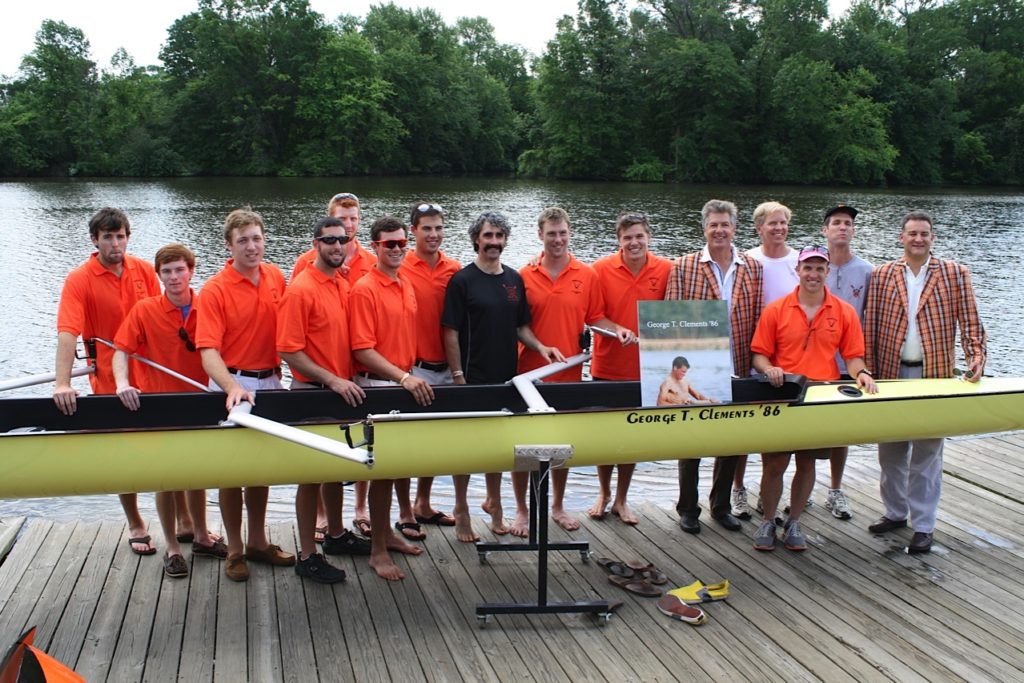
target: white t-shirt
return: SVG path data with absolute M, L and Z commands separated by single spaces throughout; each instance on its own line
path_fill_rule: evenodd
M 766 305 L 792 292 L 800 284 L 796 272 L 798 253 L 795 249 L 790 248 L 785 256 L 778 258 L 771 258 L 764 255 L 762 246 L 748 250 L 747 255 L 760 262 L 763 268 L 763 282 L 764 300 L 762 304 Z

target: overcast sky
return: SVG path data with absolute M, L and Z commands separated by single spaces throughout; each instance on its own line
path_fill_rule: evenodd
M 60 20 L 83 31 L 92 48 L 92 58 L 102 67 L 106 66 L 114 52 L 123 46 L 139 65 L 157 64 L 159 51 L 166 38 L 166 31 L 176 19 L 196 9 L 197 0 L 8 0 L 5 4 L 0 31 L 0 75 L 13 76 L 19 67 L 21 58 L 33 50 L 35 33 L 44 19 Z M 495 28 L 495 35 L 499 42 L 520 44 L 538 56 L 554 35 L 557 20 L 565 14 L 576 14 L 577 0 L 396 0 L 395 4 L 406 7 L 432 7 L 450 24 L 462 16 L 485 16 Z M 364 17 L 371 4 L 383 4 L 381 0 L 311 0 L 312 7 L 331 21 L 340 14 L 351 14 Z M 850 0 L 830 0 L 833 16 L 845 10 Z

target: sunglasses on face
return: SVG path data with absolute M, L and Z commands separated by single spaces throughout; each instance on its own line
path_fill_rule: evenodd
M 373 243 L 384 247 L 385 249 L 390 250 L 397 248 L 405 249 L 407 245 L 408 241 L 407 239 L 396 239 L 398 240 L 375 241 Z
M 185 344 L 186 349 L 190 352 L 195 352 L 196 348 L 195 344 L 191 341 L 185 328 L 183 326 L 178 329 L 178 336 Z
M 816 255 L 828 260 L 829 258 L 829 252 L 827 248 L 817 245 L 809 245 L 802 248 L 799 253 L 799 260 L 803 260 L 804 257 L 810 255 Z
M 346 235 L 338 236 L 332 236 L 323 236 L 315 237 L 314 239 L 328 245 L 332 245 L 339 243 L 343 245 L 349 242 L 351 238 Z

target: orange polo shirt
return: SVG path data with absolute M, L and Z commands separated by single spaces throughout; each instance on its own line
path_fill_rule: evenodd
M 349 320 L 352 351 L 373 348 L 391 363 L 404 371 L 410 370 L 416 359 L 416 326 L 417 302 L 414 289 L 401 271 L 397 282 L 374 268 L 353 286 L 350 295 L 351 312 Z M 356 370 L 364 372 L 368 369 L 355 362 Z
M 121 277 L 106 268 L 99 262 L 97 253 L 93 253 L 87 261 L 70 272 L 66 278 L 60 299 L 57 317 L 57 331 L 69 333 L 86 341 L 96 337 L 112 342 L 124 318 L 137 302 L 160 293 L 160 283 L 150 263 L 125 254 Z M 111 363 L 113 350 L 103 344 L 96 344 L 96 366 L 96 371 L 89 376 L 93 392 L 97 394 L 112 394 L 116 392 Z M 130 379 L 135 382 L 142 365 L 136 361 L 129 361 Z
M 416 355 L 418 360 L 435 363 L 446 362 L 441 323 L 446 288 L 450 279 L 462 267 L 457 261 L 439 252 L 439 260 L 433 268 L 413 251 L 406 255 L 400 270 L 414 290 L 417 301 Z
M 266 263 L 259 263 L 259 283 L 257 287 L 233 267 L 233 259 L 229 259 L 222 270 L 207 281 L 198 300 L 197 310 L 198 318 L 195 343 L 198 348 L 213 348 L 218 350 L 227 367 L 255 371 L 279 367 L 280 363 L 276 347 L 277 310 L 285 289 L 284 275 L 276 266 Z
M 377 256 L 365 249 L 357 240 L 355 250 L 351 258 L 346 260 L 344 266 L 345 278 L 350 285 L 354 284 L 375 266 L 377 262 Z M 290 277 L 290 282 L 294 282 L 297 276 L 315 262 L 317 253 L 315 248 L 311 248 L 298 257 Z
M 605 317 L 605 303 L 597 276 L 593 269 L 570 255 L 570 261 L 554 281 L 542 265 L 528 265 L 519 270 L 525 284 L 527 300 L 531 311 L 531 328 L 542 343 L 559 349 L 567 358 L 580 352 L 579 339 L 584 323 L 593 323 Z M 539 354 L 520 345 L 518 373 L 524 373 L 547 364 Z M 582 375 L 581 366 L 575 366 L 543 380 L 550 382 L 565 382 L 580 381 Z
M 277 348 L 279 352 L 292 352 L 303 351 L 316 364 L 343 379 L 350 379 L 353 374 L 348 322 L 349 294 L 350 285 L 340 274 L 328 276 L 315 267 L 306 269 L 289 285 L 279 307 L 277 334 Z M 307 382 L 316 381 L 303 375 L 293 367 L 292 374 L 297 380 Z
M 597 274 L 605 304 L 605 312 L 608 318 L 638 333 L 638 300 L 663 300 L 672 264 L 670 260 L 648 253 L 647 261 L 636 277 L 625 263 L 621 250 L 596 261 L 592 267 Z M 619 340 L 595 334 L 593 338 L 594 348 L 590 372 L 594 377 L 613 380 L 636 380 L 640 379 L 639 345 L 635 344 L 623 347 Z
M 808 379 L 821 381 L 838 379 L 840 374 L 836 359 L 837 350 L 846 359 L 865 356 L 865 347 L 863 333 L 858 315 L 852 306 L 825 290 L 825 300 L 811 322 L 797 300 L 798 286 L 793 292 L 772 302 L 763 309 L 751 345 L 751 350 L 767 357 L 774 366 L 781 367 L 785 372 L 805 375 Z
M 183 320 L 181 311 L 165 294 L 144 299 L 133 307 L 118 330 L 114 342 L 119 349 L 130 354 L 137 354 L 206 385 L 209 379 L 203 368 L 198 349 L 189 352 L 185 340 L 181 339 L 180 330 L 184 329 L 188 337 L 194 345 L 197 319 L 196 310 L 197 296 L 192 292 L 192 303 L 187 319 Z M 194 386 L 140 363 L 141 372 L 136 375 L 139 390 L 147 393 L 198 391 Z

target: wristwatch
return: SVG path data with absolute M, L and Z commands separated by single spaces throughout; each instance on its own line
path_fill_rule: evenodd
M 858 378 L 861 374 L 865 374 L 869 377 L 873 377 L 872 373 L 866 368 L 862 368 L 856 375 Z

